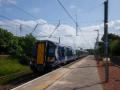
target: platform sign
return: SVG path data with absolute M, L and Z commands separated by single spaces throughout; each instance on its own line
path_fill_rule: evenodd
M 108 48 L 109 47 L 109 43 L 107 42 L 105 42 L 105 48 Z

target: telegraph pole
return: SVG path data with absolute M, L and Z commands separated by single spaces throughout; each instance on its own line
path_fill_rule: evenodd
M 108 82 L 109 80 L 109 71 L 108 58 L 108 45 L 109 47 L 108 42 L 108 0 L 106 0 L 104 3 L 104 40 L 105 54 L 105 60 L 106 58 L 105 65 L 105 82 Z

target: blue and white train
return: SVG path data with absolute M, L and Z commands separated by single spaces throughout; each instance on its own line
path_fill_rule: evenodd
M 46 40 L 42 40 L 38 41 L 33 47 L 32 56 L 33 57 L 31 61 L 30 62 L 31 69 L 34 71 L 32 72 L 39 73 L 42 71 L 45 71 L 61 64 L 63 64 L 75 59 L 79 58 L 79 57 L 87 55 L 87 53 L 83 51 L 78 52 L 80 53 L 75 54 L 75 52 L 71 47 L 67 47 L 51 41 Z

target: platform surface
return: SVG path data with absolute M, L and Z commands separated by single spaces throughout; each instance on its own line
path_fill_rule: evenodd
M 103 90 L 100 79 L 99 80 L 99 76 L 96 65 L 96 61 L 94 60 L 94 56 L 90 55 L 88 56 L 68 67 L 65 67 L 65 66 L 58 69 L 47 74 L 40 77 L 29 82 L 17 87 L 11 90 Z

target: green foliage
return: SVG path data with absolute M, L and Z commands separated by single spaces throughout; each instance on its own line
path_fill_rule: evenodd
M 5 84 L 6 84 L 12 80 L 13 80 L 20 77 L 30 73 L 32 73 L 32 71 L 31 71 L 29 66 L 25 65 L 21 65 L 18 60 L 18 59 L 11 57 L 7 57 L 9 58 L 0 58 L 0 76 L 4 76 L 7 75 L 8 77 L 0 79 L 0 83 Z M 22 73 L 16 74 L 14 73 L 17 73 L 20 72 Z M 25 71 L 27 72 L 22 72 L 24 71 Z
M 116 40 L 120 39 L 120 37 L 117 35 L 111 33 L 109 34 L 108 35 L 108 41 L 111 42 L 114 40 Z M 104 41 L 104 36 L 103 34 L 102 41 Z
M 32 36 L 32 34 L 28 34 L 30 35 L 26 35 L 25 37 L 20 37 L 19 40 L 19 44 L 22 48 L 17 49 L 19 50 L 18 53 L 19 51 L 18 56 L 19 54 L 18 58 L 20 55 L 21 59 L 20 61 L 23 65 L 24 63 L 27 64 L 26 60 L 30 61 L 29 60 L 31 59 L 32 53 L 32 48 L 36 41 L 37 41 L 35 37 Z
M 111 56 L 119 56 L 120 54 L 120 40 L 115 40 L 111 42 L 110 47 L 110 52 Z
M 0 28 L 0 54 L 9 54 L 9 48 L 10 46 L 13 42 L 13 38 L 14 38 L 13 34 L 9 32 L 6 30 L 4 30 Z
M 94 49 L 88 49 L 86 50 L 90 53 L 89 54 L 93 55 L 94 53 Z
M 33 73 L 31 72 L 33 71 L 29 71 L 27 72 L 23 72 L 16 75 L 12 75 L 6 78 L 4 78 L 0 79 L 0 83 L 3 84 L 8 84 L 9 82 L 17 79 L 20 78 L 25 75 Z
M 32 54 L 32 48 L 35 42 L 37 41 L 35 37 L 31 34 L 26 35 L 25 37 L 21 37 L 13 36 L 14 35 L 6 30 L 4 30 L 0 28 L 0 54 L 9 54 L 14 56 L 15 57 L 19 58 L 20 62 L 23 64 L 28 64 L 28 62 L 31 58 Z
M 7 58 L 0 58 L 0 76 L 8 75 L 14 73 L 25 70 L 29 69 L 29 67 L 24 65 L 21 65 L 18 60 L 18 59 L 13 58 L 9 57 Z
M 113 34 L 108 34 L 109 48 L 109 55 L 112 56 L 119 56 L 120 54 L 120 36 Z M 99 42 L 99 53 L 100 55 L 104 54 L 104 42 Z M 103 34 L 102 40 L 104 41 L 104 36 Z
M 103 56 L 104 54 L 104 42 L 99 42 L 99 47 L 98 52 L 99 50 L 98 54 L 99 52 L 100 56 Z

